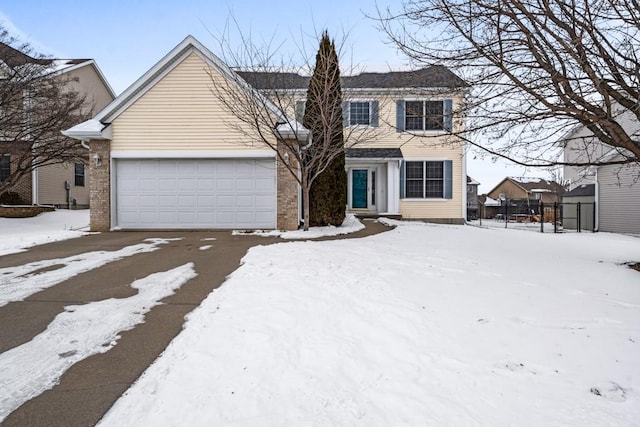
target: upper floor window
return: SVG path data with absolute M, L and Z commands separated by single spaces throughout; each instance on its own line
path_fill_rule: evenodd
M 8 154 L 4 156 L 0 156 L 0 182 L 3 182 L 8 180 L 10 176 L 10 168 L 11 158 Z
M 378 127 L 379 123 L 378 115 L 379 101 L 352 101 L 343 103 L 344 126 L 352 126 L 357 125 Z
M 85 168 L 84 164 L 80 163 L 75 163 L 74 168 L 74 170 L 75 186 L 79 186 L 84 187 L 85 185 Z
M 345 127 L 358 125 L 363 126 L 370 126 L 375 127 L 379 126 L 379 101 L 346 101 L 342 103 L 343 126 Z M 295 110 L 296 120 L 301 123 L 303 122 L 306 101 L 296 101 Z
M 397 100 L 397 131 L 452 131 L 452 108 L 453 104 L 451 99 L 443 100 Z

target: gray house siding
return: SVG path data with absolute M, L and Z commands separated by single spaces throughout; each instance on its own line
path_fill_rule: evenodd
M 597 178 L 598 182 L 599 216 L 599 231 L 621 233 L 640 234 L 640 166 L 636 165 L 620 166 L 611 165 L 598 168 Z

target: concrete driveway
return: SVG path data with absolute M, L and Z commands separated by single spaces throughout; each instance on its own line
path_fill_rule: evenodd
M 67 305 L 80 304 L 112 298 L 124 298 L 134 295 L 137 291 L 129 286 L 132 282 L 150 274 L 171 269 L 192 261 L 198 276 L 188 281 L 171 296 L 161 301 L 165 304 L 154 307 L 145 315 L 145 322 L 122 334 L 116 345 L 107 352 L 89 357 L 75 364 L 62 376 L 58 385 L 23 404 L 3 421 L 2 426 L 94 426 L 113 404 L 161 353 L 182 328 L 185 315 L 197 307 L 208 294 L 222 284 L 227 276 L 239 266 L 241 259 L 250 247 L 283 241 L 279 239 L 250 236 L 232 236 L 229 231 L 177 232 L 119 232 L 105 233 L 34 247 L 27 252 L 0 257 L 0 268 L 18 266 L 31 262 L 65 257 L 100 250 L 113 251 L 142 242 L 145 238 L 180 238 L 161 246 L 157 251 L 133 255 L 80 274 L 20 301 L 0 307 L 0 353 L 25 343 L 44 330 Z M 367 227 L 359 232 L 342 238 L 358 238 L 388 229 L 377 223 L 367 221 Z M 199 250 L 203 245 L 213 245 L 209 250 Z

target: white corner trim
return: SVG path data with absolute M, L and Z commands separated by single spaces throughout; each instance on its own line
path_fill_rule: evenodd
M 271 150 L 189 150 L 165 150 L 159 151 L 137 150 L 115 150 L 110 153 L 111 159 L 186 159 L 190 158 L 195 159 L 221 159 L 254 158 L 275 158 L 275 151 Z

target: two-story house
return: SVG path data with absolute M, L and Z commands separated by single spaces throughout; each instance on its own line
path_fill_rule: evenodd
M 406 219 L 420 219 L 435 222 L 462 223 L 466 217 L 467 194 L 464 157 L 461 143 L 449 135 L 454 126 L 461 126 L 460 120 L 454 120 L 454 104 L 458 106 L 469 85 L 446 68 L 440 65 L 414 71 L 379 73 L 365 73 L 342 77 L 343 101 L 343 124 L 345 129 L 346 161 L 348 184 L 347 210 L 360 214 L 385 214 L 400 215 Z M 249 84 L 261 91 L 286 90 L 297 99 L 296 117 L 301 121 L 309 78 L 296 74 L 269 76 L 278 73 L 250 72 L 238 72 Z M 353 127 L 370 129 L 371 133 L 354 131 Z
M 300 199 L 297 184 L 272 150 L 259 141 L 250 140 L 242 130 L 245 125 L 211 90 L 216 85 L 236 81 L 239 90 L 246 90 L 246 81 L 253 90 L 265 92 L 274 87 L 262 87 L 255 73 L 239 73 L 244 79 L 190 35 L 91 120 L 68 130 L 67 135 L 89 142 L 92 159 L 91 226 L 93 230 L 180 228 L 297 228 L 300 221 Z M 451 131 L 463 125 L 456 112 L 468 85 L 444 67 L 432 67 L 423 70 L 394 73 L 367 73 L 343 78 L 345 128 L 364 127 L 379 128 L 374 137 L 352 146 L 347 152 L 348 192 L 347 209 L 355 213 L 400 215 L 404 218 L 463 224 L 466 213 L 466 167 L 462 142 L 451 137 Z M 293 74 L 285 88 L 302 101 L 307 89 L 308 78 Z
M 65 207 L 72 205 L 78 207 L 89 207 L 89 179 L 86 167 L 88 163 L 88 149 L 85 162 L 54 162 L 35 167 L 30 174 L 25 175 L 12 185 L 12 191 L 18 194 L 25 204 L 44 204 Z M 101 110 L 115 98 L 115 94 L 94 60 L 90 59 L 52 59 L 34 58 L 4 43 L 0 43 L 0 64 L 5 63 L 12 66 L 28 64 L 38 64 L 49 74 L 42 77 L 64 81 L 66 90 L 76 92 L 86 97 L 86 110 L 95 112 Z M 18 163 L 24 162 L 24 154 L 0 149 L 0 183 L 9 180 Z

